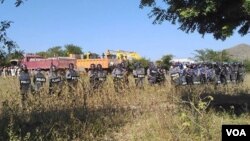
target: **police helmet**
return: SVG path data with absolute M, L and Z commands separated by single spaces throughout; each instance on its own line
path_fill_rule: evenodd
M 26 71 L 27 70 L 27 66 L 24 64 L 21 65 L 21 70 Z
M 57 69 L 55 65 L 52 65 L 51 68 L 52 73 L 53 72 L 57 71 Z
M 127 66 L 125 62 L 123 61 L 119 64 L 121 64 L 121 67 L 126 68 Z
M 97 64 L 97 69 L 100 69 L 98 70 L 102 69 L 102 65 L 101 64 Z
M 149 67 L 152 68 L 154 67 L 154 63 L 153 62 L 149 62 Z
M 41 68 L 37 68 L 36 70 L 37 72 L 41 72 Z
M 96 68 L 95 64 L 91 64 L 90 67 L 90 69 L 95 69 Z
M 122 64 L 120 63 L 119 63 L 115 66 L 118 68 L 122 68 Z
M 69 69 L 74 69 L 74 64 L 72 63 L 69 64 Z
M 137 62 L 134 64 L 134 68 L 138 68 L 141 67 L 141 63 L 139 62 Z

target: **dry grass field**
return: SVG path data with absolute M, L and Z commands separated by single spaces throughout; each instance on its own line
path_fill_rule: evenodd
M 221 124 L 250 124 L 250 116 L 248 108 L 250 108 L 250 76 L 247 76 L 246 81 L 241 85 L 214 86 L 210 85 L 202 86 L 197 86 L 173 87 L 168 83 L 164 86 L 151 86 L 145 85 L 144 90 L 136 89 L 132 76 L 130 79 L 129 89 L 121 93 L 116 93 L 114 89 L 112 81 L 110 77 L 102 90 L 91 91 L 87 78 L 81 80 L 75 93 L 69 93 L 68 88 L 64 85 L 63 92 L 59 97 L 55 95 L 49 96 L 46 90 L 39 95 L 29 95 L 28 104 L 28 109 L 24 111 L 21 106 L 21 102 L 16 78 L 0 78 L 0 140 L 27 140 L 31 141 L 38 140 L 101 140 L 117 140 L 126 141 L 141 140 L 145 141 L 158 140 L 214 140 L 216 141 L 221 139 Z

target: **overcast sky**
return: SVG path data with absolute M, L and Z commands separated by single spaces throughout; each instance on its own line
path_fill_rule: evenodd
M 51 47 L 56 46 L 62 46 L 66 44 L 74 44 L 82 47 L 84 52 L 88 51 L 95 52 L 100 54 L 108 49 L 117 50 L 121 49 L 122 50 L 135 51 L 147 58 L 154 60 L 161 58 L 162 55 L 168 54 L 172 54 L 177 58 L 191 57 L 195 49 L 210 48 L 216 50 L 220 50 L 234 46 L 243 43 L 250 44 L 250 34 L 246 36 L 242 37 L 236 33 L 225 41 L 215 40 L 211 35 L 207 35 L 203 38 L 197 33 L 186 34 L 178 29 L 178 25 L 171 25 L 170 23 L 166 22 L 160 25 L 153 25 L 152 23 L 153 19 L 148 19 L 149 8 L 139 9 L 139 0 L 28 0 L 21 6 L 15 9 L 14 0 L 6 0 L 6 3 L 0 5 L 0 21 L 5 20 L 10 20 L 14 22 L 8 31 L 8 35 L 12 40 L 16 41 L 20 48 L 26 52 L 32 53 L 46 50 Z

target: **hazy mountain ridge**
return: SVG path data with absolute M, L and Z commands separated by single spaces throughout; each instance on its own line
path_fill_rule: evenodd
M 226 49 L 225 50 L 230 56 L 238 60 L 250 60 L 250 45 L 246 44 L 241 44 L 234 46 L 230 48 Z

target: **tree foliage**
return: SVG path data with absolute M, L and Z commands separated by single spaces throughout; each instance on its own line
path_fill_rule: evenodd
M 39 51 L 41 52 L 37 52 L 36 54 L 44 58 L 47 58 L 48 56 L 47 51 Z
M 52 47 L 47 50 L 48 57 L 55 57 L 62 56 L 66 56 L 66 52 L 63 50 L 61 46 L 54 46 L 56 47 Z
M 4 20 L 0 22 L 0 44 L 4 45 L 1 47 L 4 47 L 2 48 L 7 47 L 9 51 L 8 53 L 10 53 L 13 47 L 14 48 L 16 47 L 16 43 L 8 38 L 7 35 L 6 29 L 7 30 L 9 28 L 10 28 L 12 21 L 10 21 Z M 23 0 L 15 0 L 15 5 L 16 7 L 20 6 L 23 2 Z M 3 4 L 5 0 L 0 0 L 0 4 Z
M 83 53 L 82 48 L 76 45 L 70 44 L 64 46 L 65 48 L 65 50 L 67 55 L 72 54 L 82 54 Z
M 172 61 L 173 55 L 165 55 L 161 58 L 163 65 L 164 69 L 169 70 L 169 69 L 171 65 L 171 61 L 170 63 L 171 59 Z
M 147 68 L 149 64 L 150 60 L 146 58 L 143 57 L 139 59 L 133 59 L 130 64 L 131 64 L 131 67 L 129 68 L 134 69 L 135 65 L 134 67 L 135 63 L 139 62 L 144 68 Z
M 0 61 L 1 59 L 0 63 L 1 65 L 5 65 L 8 64 L 10 59 L 21 59 L 23 56 L 24 51 L 20 50 L 18 50 L 18 45 L 12 40 L 7 36 L 7 29 L 10 28 L 10 27 L 13 22 L 11 21 L 4 20 L 0 22 Z M 16 7 L 20 6 L 23 2 L 23 0 L 15 0 L 15 5 Z M 0 4 L 3 4 L 5 0 L 0 0 Z
M 191 32 L 197 31 L 203 36 L 209 33 L 213 34 L 214 38 L 224 40 L 228 37 L 232 35 L 235 29 L 238 29 L 238 33 L 243 36 L 250 32 L 250 0 L 163 0 L 163 4 L 165 8 L 161 8 L 156 0 L 141 0 L 140 6 L 141 8 L 146 7 L 152 7 L 150 14 L 149 12 L 149 17 L 154 17 L 153 23 L 156 24 L 156 23 L 160 24 L 165 21 L 168 21 L 174 24 L 178 23 L 180 25 L 179 29 L 188 33 Z
M 195 59 L 196 61 L 207 62 L 227 62 L 232 60 L 232 59 L 225 50 L 221 51 L 215 51 L 211 49 L 202 49 L 198 50 L 195 50 Z
M 49 57 L 60 57 L 58 56 L 62 57 L 67 56 L 65 49 L 64 51 L 63 48 L 60 46 L 57 46 L 49 48 L 47 51 L 36 52 L 38 53 L 35 53 L 41 56 L 46 58 Z
M 171 59 L 172 61 L 173 55 L 170 54 L 168 55 L 161 56 L 163 57 L 161 59 L 156 61 L 157 66 L 158 65 L 161 65 L 164 69 L 169 70 L 169 69 L 171 65 L 171 61 L 170 63 Z
M 250 72 L 250 60 L 244 60 L 243 63 L 245 67 L 245 71 L 248 72 Z
M 37 52 L 36 54 L 41 56 L 45 58 L 50 57 L 65 57 L 70 55 L 68 54 L 82 54 L 83 52 L 81 47 L 76 45 L 70 44 L 66 45 L 65 44 L 64 48 L 60 46 L 59 46 L 52 47 L 50 48 L 46 51 Z
M 8 21 L 2 21 L 0 25 L 0 57 L 1 61 L 0 63 L 1 65 L 5 65 L 8 64 L 10 59 L 19 59 L 23 57 L 22 53 L 24 52 L 22 50 L 18 50 L 18 45 L 13 41 L 7 37 L 7 35 L 6 31 L 10 26 L 12 22 Z
M 21 5 L 24 1 L 25 0 L 15 0 L 15 6 L 17 7 Z M 3 4 L 5 0 L 0 0 L 0 3 Z
M 0 25 L 0 44 L 2 48 L 2 49 L 6 49 L 9 55 L 11 52 L 11 51 L 17 48 L 17 44 L 13 41 L 7 37 L 7 35 L 6 31 L 10 26 L 12 22 L 10 21 L 2 21 Z

